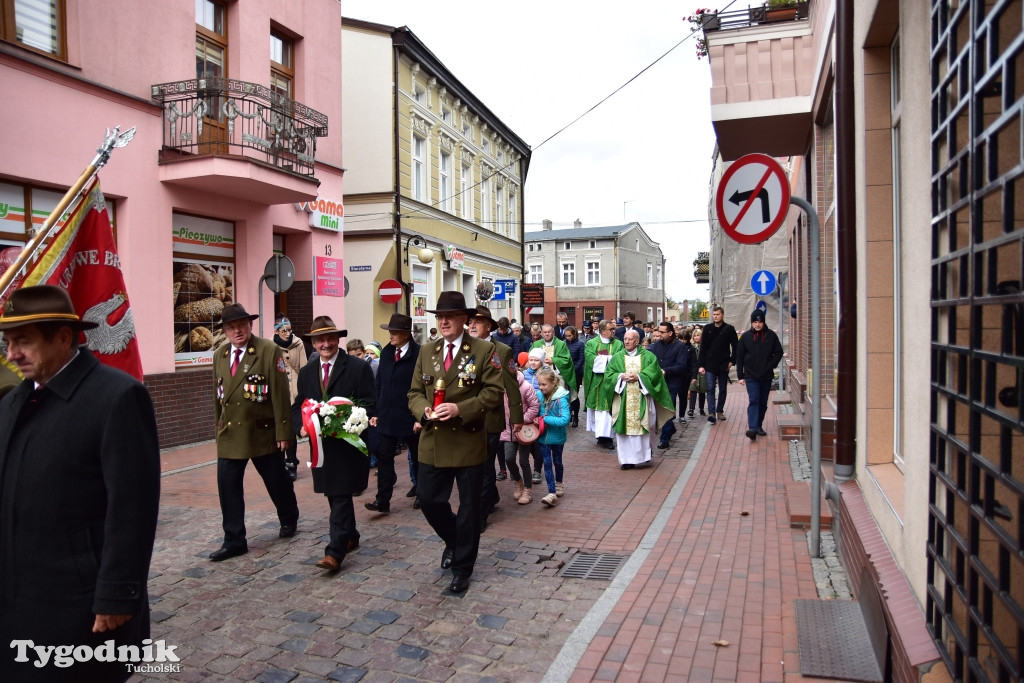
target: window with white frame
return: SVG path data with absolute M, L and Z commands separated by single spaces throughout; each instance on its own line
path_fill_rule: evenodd
M 452 122 L 452 115 L 451 110 L 446 108 L 442 108 L 441 117 L 442 122 L 450 126 Z
M 426 105 L 426 91 L 418 86 L 414 86 L 413 97 L 416 102 L 421 105 Z
M 652 263 L 648 261 L 646 265 L 647 283 L 647 287 L 649 288 L 653 287 L 653 268 Z
M 651 307 L 647 307 L 647 317 L 645 322 L 652 322 L 653 318 L 653 308 Z
M 452 170 L 451 161 L 451 155 L 446 153 L 442 152 L 440 158 L 439 178 L 440 182 L 440 209 L 450 212 L 452 205 L 451 197 L 452 193 L 451 174 Z
M 564 286 L 576 286 L 575 267 L 575 261 L 561 261 L 562 280 L 561 284 Z
M 658 265 L 656 269 L 656 282 L 655 287 L 659 289 L 662 287 L 662 266 Z
M 472 167 L 468 164 L 463 164 L 461 168 L 460 186 L 461 198 L 461 213 L 462 217 L 468 220 L 472 220 L 472 193 L 471 189 L 472 183 Z
M 656 325 L 660 324 L 664 319 L 664 312 L 662 307 L 657 307 L 657 317 L 655 321 L 654 321 Z
M 586 263 L 586 285 L 601 285 L 601 264 L 600 260 L 588 260 Z
M 503 199 L 504 188 L 500 185 L 496 187 L 495 200 L 496 205 L 495 212 L 497 222 L 493 229 L 497 232 L 503 234 L 505 233 L 503 205 L 502 199 Z
M 464 123 L 462 127 L 462 131 L 463 137 L 468 140 L 472 141 L 472 130 L 469 124 Z
M 572 249 L 571 248 L 571 241 L 565 241 L 563 244 L 563 250 L 567 251 Z
M 486 138 L 482 138 L 481 142 L 481 146 L 482 150 L 486 153 L 489 153 L 490 143 L 488 139 Z
M 494 229 L 491 224 L 492 218 L 492 199 L 491 180 L 488 178 L 482 181 L 480 185 L 481 191 L 481 199 L 482 217 L 481 222 L 484 227 L 490 229 Z
M 543 283 L 543 264 L 539 263 L 535 264 L 529 264 L 529 283 Z
M 518 240 L 519 236 L 518 226 L 516 220 L 515 195 L 510 192 L 508 199 L 508 226 L 509 236 Z
M 426 188 L 425 168 L 426 141 L 415 135 L 413 137 L 413 147 L 412 182 L 413 198 L 421 201 L 425 200 Z
M 588 248 L 593 249 L 597 248 L 597 241 L 595 240 L 589 240 L 588 247 Z

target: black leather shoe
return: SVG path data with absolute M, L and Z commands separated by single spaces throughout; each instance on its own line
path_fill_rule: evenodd
M 635 466 L 632 464 L 623 464 L 620 466 L 620 470 L 630 470 L 634 469 Z
M 417 509 L 417 510 L 421 508 L 421 502 L 418 496 L 414 499 L 413 504 L 413 509 Z
M 289 477 L 293 483 L 297 478 L 297 468 L 296 464 L 290 463 L 286 463 L 285 467 Z
M 447 548 L 443 551 L 441 562 L 441 569 L 449 569 L 452 565 L 454 554 L 454 550 Z
M 470 581 L 469 577 L 461 576 L 454 576 L 448 588 L 451 593 L 460 594 L 464 592 L 468 589 Z
M 209 557 L 210 561 L 215 562 L 219 562 L 238 556 L 245 554 L 248 552 L 247 546 L 236 546 L 232 547 L 222 546 L 221 548 L 211 553 Z
M 758 436 L 767 436 L 767 432 L 762 429 L 764 428 L 757 428 L 756 432 Z
M 417 487 L 418 486 L 414 485 L 412 487 L 406 495 L 406 497 L 416 497 L 417 493 Z
M 382 514 L 389 514 L 390 510 L 390 504 L 374 500 L 374 501 L 365 503 L 364 507 L 368 510 Z
M 668 441 L 659 443 L 657 447 L 660 449 L 665 449 L 669 448 L 670 444 Z
M 295 524 L 282 524 L 279 531 L 279 538 L 289 538 L 293 537 L 296 533 L 297 528 Z

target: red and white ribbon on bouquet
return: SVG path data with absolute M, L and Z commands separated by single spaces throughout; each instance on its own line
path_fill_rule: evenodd
M 323 452 L 321 426 L 319 417 L 321 408 L 325 405 L 354 405 L 351 400 L 341 397 L 334 397 L 325 402 L 317 401 L 313 399 L 306 399 L 301 406 L 302 424 L 309 436 L 310 452 L 310 460 L 306 465 L 311 468 L 318 468 L 323 466 Z

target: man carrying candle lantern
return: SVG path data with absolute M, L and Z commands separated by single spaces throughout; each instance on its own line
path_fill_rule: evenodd
M 501 407 L 504 393 L 501 364 L 494 344 L 465 334 L 464 326 L 476 310 L 467 308 L 463 293 L 446 290 L 439 295 L 436 309 L 427 311 L 436 316 L 441 339 L 424 345 L 420 351 L 408 396 L 409 409 L 422 425 L 419 447 L 419 468 L 417 490 L 425 518 L 445 544 L 440 567 L 452 569 L 453 577 L 448 591 L 458 594 L 467 590 L 478 552 L 483 471 L 487 464 L 487 435 L 485 416 Z M 454 513 L 449 502 L 453 484 L 458 486 L 459 510 Z

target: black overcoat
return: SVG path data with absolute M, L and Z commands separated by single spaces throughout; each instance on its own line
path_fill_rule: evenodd
M 407 351 L 397 363 L 394 361 L 395 347 L 390 344 L 383 347 L 379 364 L 375 379 L 376 384 L 378 428 L 381 434 L 397 438 L 413 437 L 415 418 L 409 410 L 407 396 L 410 389 L 420 349 L 420 345 L 410 339 Z
M 145 387 L 129 375 L 100 364 L 89 351 L 84 349 L 39 392 L 34 392 L 34 382 L 25 380 L 0 401 L 0 643 L 0 680 L 122 680 L 127 677 L 125 665 L 115 662 L 107 675 L 89 669 L 99 663 L 77 663 L 65 669 L 13 663 L 14 650 L 6 646 L 14 639 L 32 639 L 36 645 L 99 645 L 112 638 L 118 644 L 138 644 L 150 634 L 147 583 L 159 508 L 160 458 L 153 404 Z M 131 619 L 116 630 L 92 635 L 91 628 L 96 614 L 132 614 Z
M 368 417 L 374 417 L 376 404 L 373 372 L 369 363 L 339 351 L 333 362 L 326 392 L 321 385 L 319 361 L 310 362 L 300 370 L 298 378 L 298 392 L 292 407 L 292 421 L 297 433 L 302 426 L 301 405 L 308 397 L 320 401 L 325 398 L 340 397 L 349 399 L 366 410 Z M 369 457 L 343 440 L 323 436 L 324 466 L 311 469 L 315 492 L 329 496 L 359 494 L 368 487 Z M 367 433 L 363 432 L 364 443 Z

